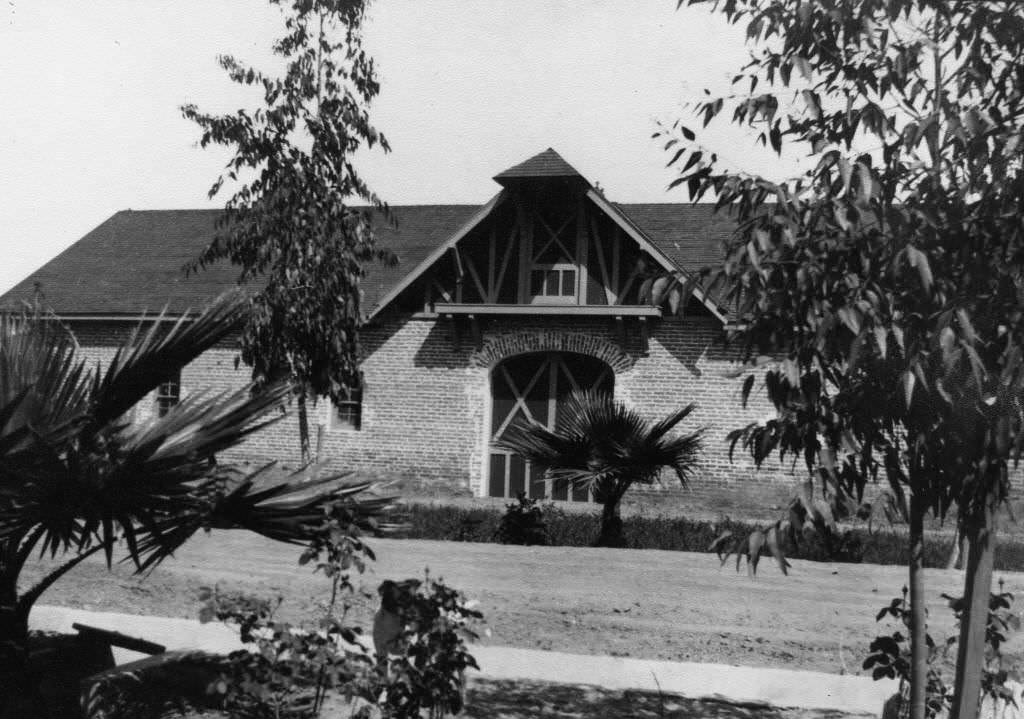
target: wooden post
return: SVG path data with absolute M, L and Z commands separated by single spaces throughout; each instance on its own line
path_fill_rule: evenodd
M 615 297 L 615 304 L 621 304 L 623 292 L 620 287 L 620 261 L 621 229 L 616 225 L 614 229 L 612 242 L 611 279 L 611 285 L 613 293 Z
M 585 196 L 580 196 L 577 221 L 576 245 L 578 270 L 577 275 L 576 302 L 580 305 L 587 305 L 587 286 L 588 242 L 586 228 Z
M 488 257 L 488 269 L 487 278 L 488 278 L 486 302 L 491 303 L 496 303 L 498 291 L 497 287 L 495 283 L 496 277 L 496 242 L 497 236 L 496 227 L 492 227 L 489 238 Z
M 616 296 L 613 289 L 611 277 L 608 272 L 604 254 L 605 252 L 600 240 L 598 222 L 596 216 L 591 218 L 590 226 L 594 245 L 598 260 L 598 264 L 602 275 L 602 281 L 607 305 L 612 305 L 616 304 Z
M 519 304 L 528 304 L 530 287 L 530 273 L 532 265 L 532 259 L 531 255 L 532 249 L 533 227 L 532 219 L 521 195 L 517 199 L 517 207 L 519 214 L 520 244 L 519 291 Z

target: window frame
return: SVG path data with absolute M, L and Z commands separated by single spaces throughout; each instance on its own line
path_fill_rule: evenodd
M 362 430 L 363 424 L 363 387 L 349 389 L 349 399 L 337 403 L 331 399 L 328 403 L 330 415 L 330 426 L 332 430 L 351 432 L 358 432 Z M 346 415 L 342 415 L 342 411 L 347 411 Z
M 181 402 L 181 370 L 179 369 L 160 383 L 159 383 L 155 392 L 155 409 L 157 418 L 161 418 L 165 416 L 176 406 Z
M 580 268 L 576 263 L 563 261 L 552 263 L 535 263 L 531 265 L 527 280 L 528 284 L 527 288 L 530 304 L 578 304 L 580 279 Z M 553 271 L 558 273 L 558 294 L 535 294 L 533 279 L 535 272 L 545 272 L 545 278 L 542 289 L 545 293 L 547 289 L 547 273 Z M 571 294 L 563 294 L 565 273 L 569 271 L 573 272 L 572 289 Z

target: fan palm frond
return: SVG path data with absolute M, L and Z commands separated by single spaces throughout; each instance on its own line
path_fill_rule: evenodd
M 672 468 L 684 484 L 693 471 L 700 451 L 703 430 L 672 437 L 668 433 L 693 412 L 692 404 L 652 425 L 640 413 L 605 393 L 583 392 L 572 394 L 560 409 L 554 430 L 534 422 L 520 421 L 512 425 L 495 444 L 500 448 L 517 453 L 533 464 L 543 468 L 556 480 L 594 487 L 610 481 L 651 483 L 657 479 L 663 468 Z
M 226 294 L 203 312 L 193 317 L 186 313 L 173 323 L 167 321 L 166 312 L 153 320 L 145 332 L 141 324 L 126 345 L 118 350 L 104 371 L 95 373 L 91 396 L 91 421 L 98 427 L 115 421 L 139 402 L 165 379 L 169 370 L 182 367 L 235 332 L 244 320 L 248 302 L 241 292 Z

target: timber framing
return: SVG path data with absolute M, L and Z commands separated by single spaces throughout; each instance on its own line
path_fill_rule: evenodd
M 689 277 L 688 272 L 674 263 L 659 249 L 612 204 L 605 199 L 600 193 L 590 187 L 586 196 L 600 209 L 608 216 L 630 237 L 669 273 L 680 272 Z M 727 317 L 719 306 L 699 287 L 694 287 L 693 294 L 720 322 L 727 323 Z
M 476 212 L 473 217 L 447 240 L 433 251 L 402 280 L 397 284 L 382 297 L 374 311 L 369 315 L 368 319 L 372 319 L 393 301 L 400 294 L 414 282 L 440 258 L 489 216 L 493 210 L 507 198 L 507 191 L 502 190 Z
M 691 276 L 665 253 L 616 206 L 577 174 L 571 181 L 564 208 L 549 203 L 543 212 L 528 180 L 522 179 L 505 187 L 380 298 L 367 319 L 372 321 L 414 283 L 422 282 L 422 310 L 413 316 L 420 319 L 442 316 L 545 315 L 661 318 L 661 310 L 641 303 L 638 288 L 649 273 L 636 258 L 637 252 L 657 269 L 675 277 Z M 692 296 L 723 324 L 727 322 L 726 313 L 698 286 Z
M 662 317 L 661 308 L 639 305 L 632 306 L 614 305 L 531 305 L 435 303 L 433 312 L 419 312 L 412 316 L 417 319 L 433 319 L 446 316 L 527 316 L 531 315 L 597 317 L 623 317 L 658 318 Z

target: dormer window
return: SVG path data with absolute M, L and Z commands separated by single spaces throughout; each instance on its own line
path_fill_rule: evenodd
M 546 265 L 534 265 L 530 279 L 530 294 L 532 303 L 575 303 L 576 299 L 577 279 L 577 269 L 575 265 L 567 262 L 560 262 Z

